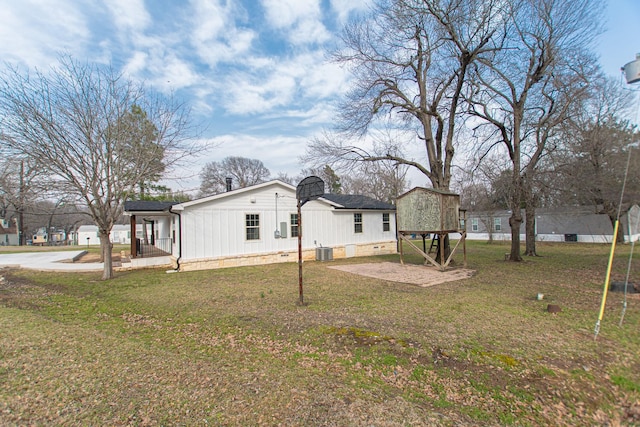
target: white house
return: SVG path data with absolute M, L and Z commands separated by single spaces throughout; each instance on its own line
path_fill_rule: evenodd
M 11 245 L 19 245 L 19 235 L 17 227 L 14 220 L 14 224 L 11 224 L 10 221 L 0 218 L 0 246 Z
M 536 241 L 542 241 L 600 243 L 608 243 L 612 242 L 613 227 L 607 215 L 594 213 L 594 207 L 562 207 L 560 208 L 541 208 L 536 210 L 535 229 Z M 467 216 L 467 238 L 474 240 L 486 240 L 507 241 L 511 239 L 511 230 L 509 224 L 510 211 L 502 210 L 495 211 L 469 212 Z M 620 226 L 623 231 L 625 242 L 636 241 L 640 233 L 638 229 L 638 223 L 640 216 L 640 207 L 634 205 L 620 217 Z M 520 229 L 520 237 L 524 242 L 525 236 L 525 225 L 523 220 Z M 525 216 L 524 209 L 522 213 L 524 220 Z
M 175 267 L 181 271 L 297 261 L 299 220 L 297 210 L 296 188 L 283 182 L 276 180 L 191 201 L 162 206 L 159 202 L 126 202 L 125 214 L 132 216 L 132 223 L 137 223 L 139 217 L 156 224 L 159 237 L 170 237 L 172 244 L 171 252 Z M 303 259 L 314 260 L 319 247 L 329 248 L 334 258 L 396 253 L 397 248 L 394 206 L 362 196 L 325 194 L 316 200 L 305 203 L 301 209 Z
M 76 232 L 76 244 L 81 245 L 100 245 L 98 227 L 95 225 L 81 225 Z M 131 229 L 129 225 L 116 224 L 113 227 L 110 234 L 110 241 L 115 244 L 131 244 Z M 143 229 L 140 223 L 136 229 L 136 238 L 142 238 L 143 234 Z

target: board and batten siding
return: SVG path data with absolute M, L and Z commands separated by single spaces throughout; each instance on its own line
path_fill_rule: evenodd
M 395 232 L 395 215 L 389 211 L 390 230 L 383 233 L 383 213 L 379 211 L 333 209 L 329 206 L 316 201 L 307 203 L 303 208 L 303 247 L 314 247 L 314 241 L 320 246 L 331 247 L 352 244 L 360 244 L 381 241 L 391 241 L 396 239 Z M 362 233 L 355 233 L 354 226 L 354 213 L 362 213 Z
M 291 236 L 291 214 L 297 214 L 297 202 L 294 190 L 280 185 L 274 185 L 250 191 L 226 195 L 201 203 L 191 205 L 187 204 L 181 212 L 183 246 L 181 261 L 199 260 L 226 257 L 293 252 L 297 251 L 297 237 Z M 348 210 L 335 209 L 324 201 L 309 201 L 302 207 L 303 249 L 312 250 L 319 246 L 334 247 L 384 242 L 392 246 L 396 239 L 395 214 L 388 211 L 390 230 L 383 233 L 383 215 L 382 211 Z M 258 214 L 260 219 L 260 240 L 246 240 L 245 218 L 246 214 Z M 354 213 L 362 213 L 363 233 L 354 233 Z M 275 238 L 274 234 L 277 229 L 282 232 L 280 223 L 286 223 L 286 238 Z M 276 212 L 276 192 L 278 195 Z
M 232 195 L 195 206 L 185 208 L 182 214 L 183 241 L 182 256 L 184 260 L 275 252 L 297 248 L 297 238 L 290 236 L 290 214 L 297 212 L 295 192 L 283 187 L 265 189 L 260 192 L 249 192 Z M 260 240 L 246 240 L 246 231 L 245 220 L 247 214 L 259 214 Z M 287 223 L 286 238 L 275 238 L 274 234 L 282 221 Z M 278 195 L 277 206 L 277 226 L 276 223 L 276 192 Z

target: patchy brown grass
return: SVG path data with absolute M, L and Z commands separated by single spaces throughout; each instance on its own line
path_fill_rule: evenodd
M 640 425 L 640 299 L 630 295 L 624 324 L 618 327 L 622 295 L 611 293 L 598 341 L 594 340 L 593 330 L 598 313 L 609 247 L 596 245 L 540 245 L 541 256 L 518 264 L 503 262 L 504 246 L 472 243 L 469 249 L 469 268 L 478 271 L 472 278 L 425 288 L 364 277 L 328 268 L 338 263 L 398 261 L 398 256 L 304 263 L 305 306 L 298 306 L 297 265 L 289 264 L 172 274 L 157 270 L 119 273 L 113 281 L 101 282 L 97 274 L 55 274 L 4 270 L 0 291 L 0 424 L 6 425 L 391 425 L 460 426 L 471 425 Z M 624 279 L 629 247 L 619 247 L 612 280 Z M 552 315 L 544 311 L 548 303 L 560 305 L 562 312 Z M 636 282 L 640 260 L 633 263 Z M 534 298 L 539 291 L 546 295 L 542 302 Z

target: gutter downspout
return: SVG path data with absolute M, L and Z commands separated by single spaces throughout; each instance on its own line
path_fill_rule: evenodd
M 174 212 L 171 207 L 173 206 L 169 207 L 169 212 L 178 216 L 178 256 L 176 260 L 177 266 L 175 269 L 176 273 L 180 271 L 180 263 L 182 251 L 182 231 L 181 214 L 178 212 Z

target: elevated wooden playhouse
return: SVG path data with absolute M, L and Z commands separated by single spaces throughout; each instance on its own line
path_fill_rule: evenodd
M 454 193 L 419 187 L 417 187 L 397 197 L 396 206 L 398 236 L 401 242 L 406 242 L 425 258 L 425 264 L 430 263 L 444 271 L 449 265 L 456 251 L 461 243 L 463 248 L 464 267 L 467 263 L 466 254 L 466 211 L 460 209 L 460 196 Z M 461 237 L 445 259 L 445 238 L 451 233 L 459 233 Z M 412 236 L 423 236 L 423 247 L 421 250 L 412 240 Z M 433 235 L 430 251 L 426 251 L 425 236 Z M 435 259 L 430 256 L 431 250 L 435 245 L 437 253 Z M 403 256 L 403 243 L 400 247 L 401 262 L 404 263 Z

